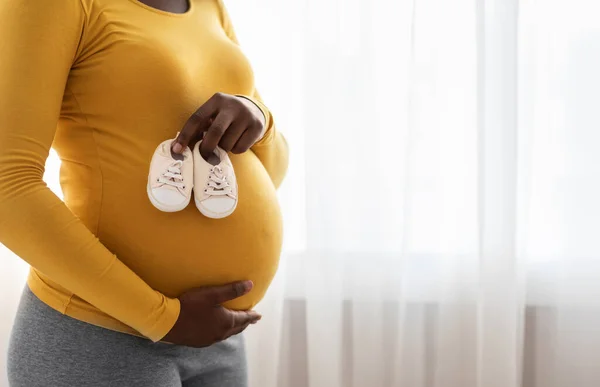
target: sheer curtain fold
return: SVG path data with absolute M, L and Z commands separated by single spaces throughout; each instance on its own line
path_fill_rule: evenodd
M 280 192 L 287 236 L 279 274 L 260 308 L 265 318 L 247 332 L 251 386 L 272 387 L 589 387 L 600 385 L 600 371 L 595 364 L 600 355 L 600 246 L 597 234 L 600 209 L 598 92 L 600 88 L 600 28 L 596 20 L 600 6 L 595 0 L 350 0 L 300 0 L 287 3 L 275 0 L 228 0 L 228 6 L 241 41 L 254 66 L 258 86 L 291 145 L 290 173 Z M 4 347 L 26 267 L 2 249 L 3 292 L 0 345 Z M 48 182 L 57 188 L 57 158 L 49 159 Z
M 297 216 L 288 216 L 283 293 L 284 306 L 294 304 L 294 323 L 288 314 L 280 315 L 286 344 L 280 348 L 279 386 L 530 387 L 590 386 L 600 382 L 600 375 L 591 365 L 599 349 L 596 334 L 599 248 L 594 234 L 599 205 L 592 199 L 599 188 L 595 175 L 599 135 L 592 129 L 599 121 L 592 113 L 599 77 L 593 69 L 598 62 L 599 30 L 591 15 L 600 9 L 594 1 L 482 0 L 475 1 L 411 0 L 377 2 L 304 1 L 284 6 L 298 10 L 304 29 L 284 28 L 279 39 L 285 42 L 290 35 L 303 43 L 289 49 L 303 62 L 290 67 L 284 57 L 278 98 L 302 100 L 302 116 L 279 116 L 294 123 L 289 135 L 303 138 L 293 149 L 293 167 L 303 173 L 290 176 L 280 198 Z

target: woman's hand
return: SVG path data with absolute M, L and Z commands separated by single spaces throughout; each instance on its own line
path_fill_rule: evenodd
M 198 288 L 185 293 L 180 297 L 181 311 L 178 319 L 172 329 L 161 341 L 193 347 L 206 347 L 240 333 L 246 329 L 248 325 L 256 323 L 261 319 L 261 315 L 254 311 L 234 311 L 224 308 L 220 304 L 247 294 L 251 289 L 253 285 L 251 281 L 244 281 L 223 286 Z
M 181 153 L 186 146 L 192 146 L 198 141 L 202 139 L 203 141 L 200 147 L 200 152 L 205 159 L 209 157 L 217 146 L 220 146 L 223 150 L 237 154 L 245 152 L 263 137 L 265 130 L 265 118 L 261 110 L 252 102 L 245 98 L 222 93 L 217 93 L 198 109 L 188 120 L 175 141 L 172 149 L 174 153 Z

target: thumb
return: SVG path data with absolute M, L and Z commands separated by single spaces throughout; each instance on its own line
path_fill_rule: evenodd
M 240 297 L 250 292 L 253 287 L 252 281 L 241 281 L 221 286 L 199 288 L 195 290 L 196 296 L 200 297 L 205 300 L 207 300 L 214 305 L 219 305 L 223 303 Z

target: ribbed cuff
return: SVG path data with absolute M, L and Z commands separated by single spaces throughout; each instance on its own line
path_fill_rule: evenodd
M 160 306 L 163 310 L 157 322 L 152 326 L 140 332 L 142 334 L 154 342 L 160 341 L 173 327 L 179 317 L 181 306 L 179 300 L 170 298 L 164 297 L 164 303 Z

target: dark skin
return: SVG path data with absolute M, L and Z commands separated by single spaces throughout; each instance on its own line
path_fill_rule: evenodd
M 176 139 L 171 152 L 178 154 L 187 146 L 191 146 L 204 137 L 200 149 L 205 160 L 219 146 L 226 151 L 234 153 L 244 153 L 263 136 L 265 131 L 265 119 L 261 110 L 252 102 L 244 98 L 221 93 L 217 93 L 192 114 Z M 171 343 L 195 347 L 208 346 L 243 331 L 251 324 L 258 322 L 261 316 L 254 311 L 233 311 L 220 306 L 225 302 L 239 297 L 249 292 L 252 286 L 251 282 L 247 281 L 218 287 L 210 287 L 191 290 L 180 296 L 181 312 L 177 322 L 163 340 Z
M 187 292 L 180 296 L 181 309 L 179 317 L 172 329 L 162 340 L 169 343 L 199 348 L 209 346 L 244 331 L 250 324 L 254 324 L 262 318 L 256 311 L 233 311 L 225 308 L 220 304 L 247 294 L 252 288 L 252 282 L 245 281 L 222 286 L 198 288 Z
M 265 133 L 265 118 L 261 110 L 252 102 L 244 98 L 222 93 L 216 93 L 191 115 L 176 139 L 172 149 L 174 153 L 181 153 L 186 146 L 192 147 L 197 142 L 203 138 L 200 151 L 205 160 L 213 153 L 214 149 L 218 146 L 227 152 L 238 154 L 248 151 Z
M 183 127 L 172 148 L 175 157 L 181 154 L 185 147 L 190 146 L 203 139 L 200 151 L 203 157 L 207 160 L 217 146 L 228 152 L 239 154 L 247 151 L 264 135 L 266 123 L 262 111 L 252 102 L 244 98 L 221 93 L 217 93 L 193 113 Z M 193 347 L 206 347 L 242 332 L 251 324 L 258 322 L 262 316 L 254 311 L 234 311 L 221 306 L 225 302 L 246 295 L 252 288 L 252 281 L 244 281 L 221 286 L 207 287 L 190 290 L 179 297 L 181 311 L 177 321 L 169 333 L 162 339 L 166 342 Z M 163 11 L 175 13 L 185 13 L 189 8 L 188 0 L 139 0 L 144 4 Z
M 175 13 L 185 13 L 189 8 L 188 0 L 138 0 L 141 2 L 153 8 L 168 12 Z

